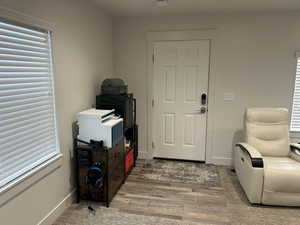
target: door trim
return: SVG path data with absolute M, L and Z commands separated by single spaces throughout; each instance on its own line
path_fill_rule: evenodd
M 210 55 L 209 64 L 208 87 L 208 96 L 209 96 L 207 117 L 206 140 L 206 146 L 205 157 L 206 163 L 213 163 L 213 134 L 214 120 L 215 90 L 215 79 L 216 77 L 213 70 L 214 66 L 214 62 L 212 60 L 215 55 L 215 48 L 214 44 L 217 36 L 217 32 L 216 28 L 203 28 L 205 29 L 193 30 L 168 31 L 148 32 L 147 35 L 147 77 L 146 81 L 147 93 L 147 119 L 146 123 L 147 127 L 147 149 L 146 158 L 151 160 L 154 156 L 154 151 L 152 147 L 153 133 L 154 114 L 152 105 L 154 80 L 153 69 L 153 56 L 154 42 L 161 41 L 182 41 L 205 40 L 210 40 Z

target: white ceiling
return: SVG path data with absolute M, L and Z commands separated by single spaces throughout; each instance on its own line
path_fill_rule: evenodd
M 212 13 L 220 12 L 224 13 L 233 12 L 254 12 L 261 11 L 259 12 L 282 11 L 291 11 L 300 10 L 300 0 L 169 0 L 168 6 L 162 7 L 158 7 L 155 0 L 94 0 L 99 4 L 101 8 L 115 16 L 131 16 L 154 15 L 163 15 L 186 14 L 208 13 Z

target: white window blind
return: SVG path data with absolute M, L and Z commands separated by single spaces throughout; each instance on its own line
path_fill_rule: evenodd
M 2 187 L 18 177 L 38 166 L 56 155 L 59 151 L 56 128 L 53 75 L 52 70 L 51 39 L 51 33 L 48 31 L 23 25 L 0 18 L 0 187 Z
M 291 122 L 291 131 L 299 132 L 300 130 L 300 56 L 299 54 L 295 54 L 297 55 L 297 62 L 296 75 L 294 91 L 293 104 Z

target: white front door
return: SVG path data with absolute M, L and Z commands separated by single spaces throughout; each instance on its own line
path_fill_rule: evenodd
M 154 116 L 153 127 L 154 157 L 188 160 L 205 161 L 207 109 L 208 78 L 209 68 L 210 40 L 200 40 L 198 41 L 172 41 L 156 42 L 154 45 L 154 86 L 153 90 L 154 96 Z

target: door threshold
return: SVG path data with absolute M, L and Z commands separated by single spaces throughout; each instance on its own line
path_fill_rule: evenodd
M 190 160 L 178 159 L 165 158 L 161 157 L 155 157 L 152 159 L 166 160 L 171 161 L 186 162 L 193 162 L 198 163 L 205 164 L 205 161 L 194 160 Z

